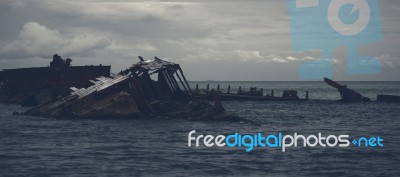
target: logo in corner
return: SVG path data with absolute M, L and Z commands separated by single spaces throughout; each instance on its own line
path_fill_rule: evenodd
M 378 74 L 381 70 L 381 63 L 375 57 L 359 55 L 358 48 L 363 45 L 381 41 L 382 39 L 380 19 L 379 4 L 378 0 L 288 0 L 288 5 L 291 29 L 292 45 L 293 50 L 297 52 L 303 52 L 313 50 L 322 50 L 322 56 L 320 61 L 308 61 L 300 65 L 299 70 L 299 77 L 302 79 L 319 79 L 323 77 L 333 77 L 333 56 L 332 52 L 334 48 L 342 47 L 346 47 L 347 51 L 347 74 Z

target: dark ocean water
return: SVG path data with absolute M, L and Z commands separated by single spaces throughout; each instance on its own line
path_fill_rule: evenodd
M 11 115 L 13 111 L 22 111 L 26 109 L 13 105 L 0 105 L 0 176 L 321 176 L 400 176 L 400 103 L 358 103 L 348 104 L 318 100 L 308 102 L 223 102 L 228 111 L 256 122 L 258 124 L 227 122 L 204 122 L 156 120 L 60 120 Z M 280 149 L 258 148 L 247 154 L 244 148 L 187 147 L 187 134 L 194 129 L 200 134 L 230 134 L 235 132 L 253 134 L 259 132 L 266 134 L 281 132 L 289 134 L 296 132 L 306 135 L 319 133 L 339 135 L 348 133 L 351 137 L 370 136 L 379 136 L 384 138 L 384 147 L 374 148 L 363 148 L 352 146 L 345 148 L 333 147 L 335 148 L 308 147 L 288 148 L 284 154 Z M 240 85 L 245 88 L 252 86 L 262 87 L 266 89 L 274 88 L 276 94 L 285 89 L 295 89 L 302 93 L 309 89 L 311 99 L 339 99 L 338 93 L 321 82 L 212 82 L 212 88 L 219 83 L 223 89 L 229 84 L 234 88 Z M 400 82 L 349 82 L 348 86 L 376 100 L 376 93 L 387 93 L 400 95 Z M 205 86 L 207 82 L 200 82 L 201 87 Z

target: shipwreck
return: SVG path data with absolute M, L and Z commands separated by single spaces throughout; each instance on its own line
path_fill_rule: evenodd
M 106 77 L 110 75 L 110 70 L 111 66 L 71 66 L 72 60 L 71 58 L 63 59 L 58 54 L 53 55 L 53 59 L 48 67 L 38 67 L 14 69 L 5 69 L 0 72 L 0 102 L 4 103 L 19 104 L 25 106 L 35 106 L 55 98 L 68 92 L 71 86 L 85 87 L 91 84 L 89 80 L 102 76 Z
M 171 119 L 182 118 L 192 120 L 231 120 L 238 121 L 243 119 L 226 113 L 216 93 L 214 98 L 215 104 L 205 101 L 201 101 L 193 99 L 193 93 L 179 64 L 174 63 L 160 59 L 156 57 L 152 60 L 145 60 L 139 56 L 140 61 L 127 69 L 117 74 L 112 74 L 108 77 L 102 76 L 95 79 L 89 80 L 93 85 L 83 88 L 71 87 L 71 92 L 63 97 L 52 100 L 28 110 L 23 114 L 27 115 L 56 118 L 113 118 L 158 118 Z
M 371 99 L 362 95 L 359 93 L 351 89 L 347 88 L 347 85 L 342 85 L 332 80 L 325 77 L 324 80 L 326 83 L 332 87 L 336 88 L 339 92 L 341 97 L 341 100 L 338 101 L 345 102 L 371 102 Z
M 220 90 L 220 86 L 218 85 L 216 90 L 209 88 L 209 83 L 205 89 L 199 89 L 198 85 L 197 83 L 194 93 L 195 98 L 201 100 L 213 100 L 215 94 L 218 94 L 222 101 L 308 101 L 308 92 L 307 90 L 305 98 L 299 98 L 297 90 L 284 90 L 282 96 L 275 96 L 273 88 L 270 94 L 264 94 L 264 88 L 259 89 L 256 87 L 252 87 L 247 91 L 240 87 L 236 93 L 231 92 L 231 86 L 229 85 L 225 93 Z

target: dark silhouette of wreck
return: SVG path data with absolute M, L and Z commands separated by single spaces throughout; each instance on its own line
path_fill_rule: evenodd
M 61 118 L 65 117 L 72 118 L 134 118 L 153 117 L 170 119 L 175 118 L 183 118 L 193 120 L 241 120 L 240 118 L 227 114 L 216 96 L 216 101 L 213 106 L 209 102 L 193 100 L 191 88 L 187 82 L 182 70 L 178 64 L 159 59 L 156 56 L 154 60 L 145 60 L 140 56 L 140 62 L 117 74 L 113 74 L 109 77 L 100 77 L 95 80 L 90 80 L 94 85 L 84 88 L 71 87 L 72 92 L 66 96 L 43 104 L 31 109 L 23 114 L 29 115 L 56 118 Z
M 351 89 L 347 88 L 347 85 L 342 85 L 332 80 L 325 77 L 324 80 L 326 83 L 332 87 L 336 88 L 339 91 L 341 98 L 339 101 L 347 103 L 362 102 L 371 102 L 371 99 L 362 95 L 359 93 Z M 375 101 L 382 102 L 400 102 L 400 96 L 394 95 L 388 95 L 378 94 L 377 96 L 377 100 Z
M 332 80 L 325 77 L 324 80 L 327 84 L 334 88 L 338 89 L 339 92 L 341 96 L 341 100 L 339 101 L 346 102 L 371 102 L 371 99 L 367 97 L 362 96 L 361 94 L 351 89 L 347 88 L 347 85 L 342 85 Z
M 264 88 L 258 89 L 256 87 L 252 87 L 247 91 L 240 87 L 236 93 L 231 93 L 231 86 L 229 85 L 226 92 L 224 94 L 220 89 L 220 85 L 218 85 L 216 90 L 214 89 L 210 89 L 208 83 L 206 89 L 199 89 L 198 84 L 197 84 L 195 89 L 193 93 L 195 98 L 202 100 L 213 100 L 216 92 L 222 101 L 308 101 L 308 90 L 304 99 L 299 97 L 297 90 L 284 90 L 282 96 L 278 97 L 274 95 L 274 90 L 272 89 L 270 94 L 264 94 Z
M 34 106 L 39 103 L 39 104 L 63 94 L 72 86 L 77 86 L 81 87 L 90 85 L 89 80 L 102 76 L 109 76 L 111 66 L 71 66 L 71 58 L 63 59 L 55 53 L 49 67 L 38 67 L 14 69 L 5 69 L 0 72 L 0 102 L 21 104 L 25 106 Z

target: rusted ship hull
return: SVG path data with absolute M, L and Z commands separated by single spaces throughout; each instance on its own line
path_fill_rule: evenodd
M 5 103 L 20 104 L 26 106 L 34 106 L 45 102 L 58 96 L 69 92 L 69 87 L 74 86 L 85 87 L 91 84 L 89 80 L 102 76 L 106 77 L 110 75 L 110 70 L 111 66 L 70 66 L 71 59 L 65 59 L 69 61 L 68 65 L 65 64 L 65 60 L 57 55 L 54 55 L 53 60 L 50 64 L 50 67 L 23 68 L 19 69 L 6 69 L 0 72 L 0 102 Z

